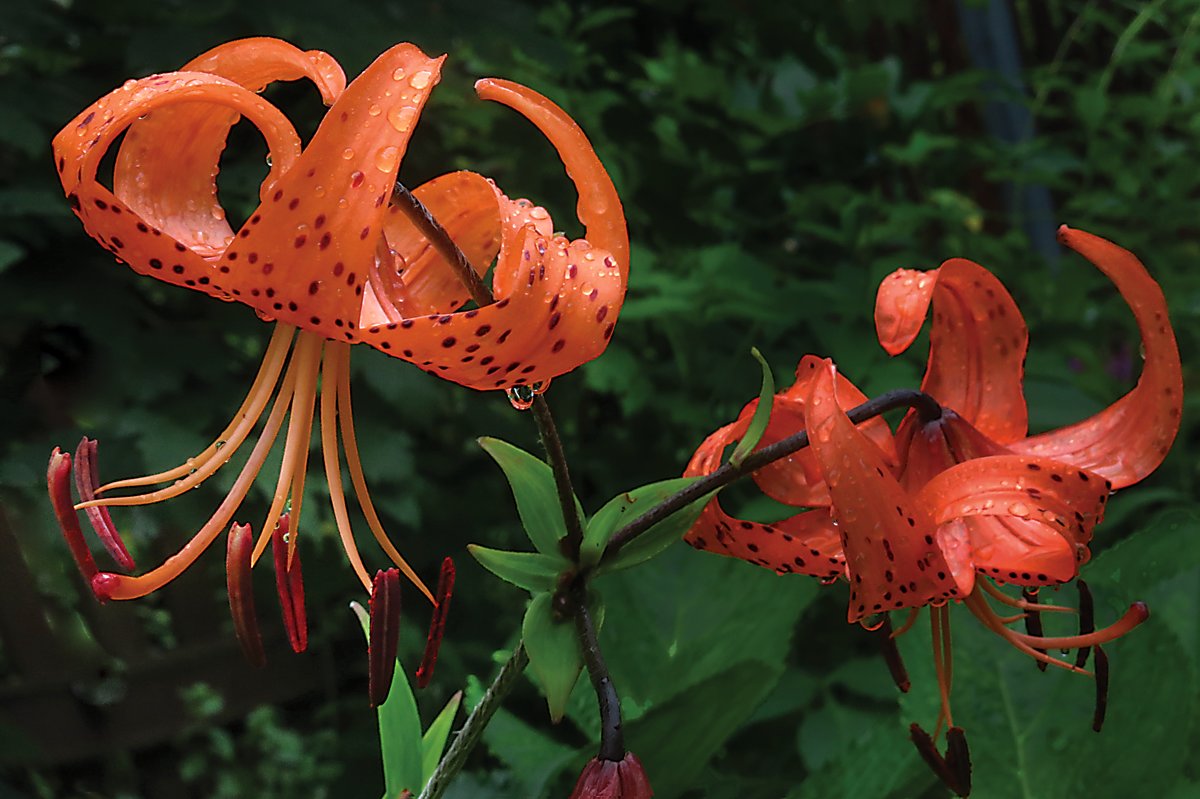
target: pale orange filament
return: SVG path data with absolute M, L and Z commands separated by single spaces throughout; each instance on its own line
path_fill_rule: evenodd
M 394 546 L 383 527 L 369 495 L 359 454 L 352 414 L 349 361 L 350 344 L 331 342 L 327 346 L 325 391 L 331 391 L 332 387 L 328 381 L 331 376 L 337 380 L 337 402 L 343 449 L 354 489 L 367 523 L 379 545 L 391 560 L 401 571 L 433 604 L 437 604 L 432 593 Z
M 948 624 L 943 624 L 942 617 L 948 612 L 945 607 L 936 607 L 930 606 L 930 613 L 933 657 L 941 704 L 933 735 L 935 741 L 939 734 L 944 721 L 948 727 L 953 726 L 949 700 L 950 688 L 950 678 L 945 657 L 944 648 L 946 641 L 946 635 L 943 630 L 948 634 Z
M 287 356 L 295 330 L 293 325 L 277 324 L 264 354 L 263 361 L 243 403 L 225 429 L 203 452 L 175 468 L 152 475 L 115 481 L 97 488 L 97 494 L 116 489 L 155 484 L 188 476 L 171 487 L 143 495 L 97 500 L 77 505 L 76 509 L 104 505 L 139 505 L 161 501 L 184 493 L 202 482 L 232 457 L 256 424 L 273 393 Z M 222 457 L 213 459 L 219 451 Z
M 110 599 L 122 600 L 139 598 L 156 590 L 172 580 L 188 568 L 225 529 L 256 478 L 274 443 L 291 403 L 296 377 L 296 370 L 293 363 L 288 369 L 277 397 L 259 439 L 229 492 L 212 517 L 180 551 L 166 560 L 162 565 L 143 575 L 133 576 L 110 574 L 103 594 Z
M 1090 675 L 1088 671 L 1049 655 L 1034 647 L 1052 648 L 1069 641 L 1068 647 L 1074 647 L 1090 645 L 1086 643 L 1073 643 L 1082 639 L 1094 637 L 1097 633 L 1087 636 L 1079 636 L 1072 638 L 1045 638 L 1020 634 L 1008 629 L 987 603 L 986 599 L 976 590 L 963 600 L 972 613 L 990 629 L 999 635 L 1020 651 L 1039 661 L 1073 672 Z M 1112 640 L 1116 635 L 1103 640 Z
M 908 609 L 908 615 L 902 625 L 891 633 L 891 638 L 895 638 L 909 631 L 915 624 L 919 616 L 920 608 L 913 607 Z
M 353 537 L 347 511 L 337 450 L 338 445 L 336 424 L 337 410 L 337 392 L 329 389 L 322 392 L 320 407 L 320 424 L 324 466 L 331 503 L 341 542 L 348 560 L 368 593 L 372 592 L 372 582 L 363 564 Z M 338 350 L 331 347 L 323 367 L 326 387 L 337 384 L 337 372 Z
M 1054 612 L 1077 613 L 1076 609 L 1065 606 L 1059 606 L 1028 602 L 1027 600 L 1012 597 L 1002 591 L 987 580 L 979 579 L 976 583 L 994 598 L 1002 603 L 1016 608 L 1041 612 Z M 1024 618 L 1023 614 L 1012 618 L 1018 620 Z
M 294 490 L 296 474 L 300 476 L 299 486 L 302 490 L 312 432 L 313 414 L 317 389 L 317 381 L 324 338 L 318 334 L 302 331 L 298 337 L 292 361 L 298 371 L 292 401 L 292 411 L 277 483 L 272 503 L 260 532 L 252 557 L 252 563 L 256 563 L 266 546 L 290 496 L 293 502 L 288 549 L 290 562 L 299 529 L 298 493 Z

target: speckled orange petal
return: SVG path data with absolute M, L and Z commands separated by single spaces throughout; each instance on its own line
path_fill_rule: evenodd
M 1163 292 L 1134 254 L 1102 238 L 1063 226 L 1059 231 L 1059 241 L 1080 253 L 1112 280 L 1134 314 L 1142 338 L 1143 370 L 1136 387 L 1108 408 L 1086 420 L 1061 429 L 1034 436 L 1013 446 L 1014 450 L 1064 461 L 1107 477 L 1117 489 L 1138 482 L 1157 468 L 1168 452 L 1179 430 L 1183 390 L 1180 357 Z
M 934 526 L 924 507 L 899 485 L 877 447 L 854 426 L 838 404 L 833 363 L 828 361 L 817 370 L 806 409 L 806 420 L 814 449 L 832 495 L 832 513 L 841 533 L 851 591 L 848 620 L 854 623 L 874 613 L 941 602 L 960 594 L 941 550 L 935 545 Z
M 939 269 L 925 273 L 901 269 L 884 279 L 877 294 L 875 313 L 877 334 L 886 351 L 894 355 L 906 349 L 917 336 L 932 299 L 933 311 L 929 359 L 921 389 L 952 409 L 987 436 L 1002 444 L 1020 439 L 1027 433 L 1027 411 L 1022 389 L 1023 367 L 1028 341 L 1027 327 L 1014 301 L 999 280 L 980 265 L 958 258 L 946 261 Z
M 409 138 L 432 88 L 439 82 L 442 59 L 430 59 L 412 44 L 399 44 L 384 53 L 347 87 L 325 118 L 295 166 L 274 183 L 273 189 L 235 238 L 222 259 L 223 284 L 238 299 L 275 318 L 336 340 L 356 341 L 365 284 L 382 240 L 383 218 Z
M 810 449 L 805 449 L 755 472 L 753 478 L 763 492 L 780 502 L 798 506 L 827 506 L 830 502 L 829 494 L 815 456 Z M 805 355 L 796 367 L 796 382 L 776 397 L 770 422 L 756 449 L 766 446 L 804 429 L 804 407 L 819 367 L 825 360 L 813 355 Z M 858 428 L 876 445 L 890 467 L 898 461 L 893 435 L 884 418 L 877 417 L 860 424 Z M 838 401 L 845 411 L 866 401 L 867 397 L 840 373 L 836 376 Z M 757 406 L 756 399 L 741 414 L 748 420 Z
M 239 120 L 239 112 L 197 103 L 165 107 L 131 125 L 119 149 L 113 177 L 113 193 L 152 227 L 157 228 L 206 258 L 218 258 L 233 236 L 217 196 L 215 180 L 229 129 Z M 260 37 L 225 43 L 188 62 L 180 71 L 212 73 L 258 93 L 271 83 L 307 78 L 315 83 L 327 104 L 331 104 L 345 87 L 345 76 L 333 57 L 319 51 L 304 52 L 282 40 Z M 300 150 L 287 149 L 273 154 L 274 174 L 282 174 L 293 165 Z
M 696 548 L 745 560 L 781 573 L 800 573 L 827 579 L 835 578 L 843 573 L 844 565 L 839 534 L 826 510 L 819 508 L 795 516 L 775 524 L 764 524 L 737 519 L 725 513 L 715 497 L 707 505 L 683 539 Z M 749 424 L 749 415 L 721 428 L 708 437 L 695 452 L 683 476 L 709 475 L 719 467 L 725 448 L 743 435 Z
M 452 314 L 419 317 L 368 328 L 361 339 L 367 343 L 423 367 L 426 371 L 465 386 L 485 390 L 543 383 L 600 355 L 611 337 L 622 299 L 620 274 L 611 255 L 580 240 L 568 243 L 565 238 L 546 239 L 530 226 L 524 227 L 521 247 L 504 248 L 496 272 L 516 271 L 514 292 L 485 307 Z
M 225 298 L 217 266 L 141 217 L 96 180 L 97 166 L 116 137 L 141 116 L 180 104 L 231 109 L 249 118 L 264 135 L 274 162 L 269 179 L 277 177 L 284 163 L 294 161 L 301 145 L 290 123 L 278 110 L 249 90 L 217 76 L 195 72 L 175 72 L 131 81 L 97 101 L 73 120 L 54 138 L 53 147 L 61 182 L 74 211 L 79 216 L 89 234 L 137 272 Z
M 1024 585 L 1039 585 L 1069 580 L 1075 576 L 1075 563 L 1086 559 L 1086 544 L 1090 541 L 1093 528 L 1101 520 L 1111 485 L 1103 477 L 1057 461 L 1016 455 L 1002 455 L 968 460 L 934 477 L 916 497 L 930 511 L 937 525 L 965 519 L 970 530 L 972 559 L 979 571 Z
M 615 260 L 619 271 L 621 292 L 623 298 L 629 270 L 629 239 L 621 202 L 612 182 L 583 131 L 563 110 L 547 98 L 522 85 L 499 79 L 481 79 L 475 86 L 478 97 L 507 105 L 530 120 L 555 147 L 578 191 L 577 216 L 586 228 L 585 237 L 593 247 L 607 251 Z
M 903 465 L 899 479 L 905 489 L 914 493 L 924 487 L 933 477 L 958 463 L 975 458 L 1011 453 L 1009 449 L 996 443 L 982 434 L 950 408 L 944 408 L 940 418 L 923 424 L 917 414 L 911 413 L 902 420 L 895 437 Z
M 377 265 L 378 276 L 373 276 L 359 323 L 361 328 L 401 318 L 453 312 L 471 297 L 452 268 L 398 207 L 389 205 L 383 230 L 389 252 Z M 412 191 L 454 241 L 480 276 L 484 275 L 498 252 L 501 237 L 500 196 L 489 180 L 473 172 L 461 171 L 437 177 Z M 396 310 L 396 318 L 390 318 L 379 301 L 377 285 L 382 287 L 382 298 Z

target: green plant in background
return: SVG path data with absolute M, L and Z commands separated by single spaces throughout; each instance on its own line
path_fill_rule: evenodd
M 22 14 L 5 30 L 24 46 L 3 51 L 5 73 L 36 82 L 55 73 L 54 90 L 9 97 L 12 116 L 31 144 L 2 154 L 21 187 L 0 232 L 28 255 L 0 275 L 7 313 L 2 340 L 4 398 L 13 398 L 0 469 L 6 513 L 22 532 L 22 550 L 53 599 L 46 611 L 85 662 L 103 662 L 114 645 L 79 600 L 33 495 L 38 455 L 84 426 L 106 438 L 108 468 L 139 474 L 159 467 L 158 452 L 196 453 L 206 444 L 178 422 L 220 429 L 207 387 L 245 381 L 263 348 L 253 322 L 227 308 L 146 286 L 95 260 L 55 197 L 41 161 L 44 140 L 78 109 L 129 74 L 148 74 L 230 37 L 263 31 L 361 58 L 403 36 L 464 57 L 448 62 L 445 80 L 462 88 L 437 94 L 403 168 L 411 186 L 451 165 L 493 172 L 506 185 L 565 209 L 560 173 L 512 128 L 463 101 L 474 75 L 498 72 L 536 86 L 580 119 L 620 187 L 636 242 L 629 294 L 607 355 L 556 386 L 556 410 L 584 505 L 679 471 L 699 432 L 735 415 L 750 373 L 743 354 L 752 342 L 781 364 L 803 349 L 833 352 L 869 395 L 919 381 L 920 358 L 891 359 L 856 331 L 866 322 L 874 282 L 897 266 L 929 266 L 951 253 L 989 263 L 1019 299 L 1035 341 L 1025 373 L 1034 432 L 1082 419 L 1122 392 L 1139 369 L 1124 306 L 1078 270 L 1033 259 L 1001 196 L 1009 184 L 1048 184 L 1063 221 L 1107 233 L 1140 254 L 1165 289 L 1186 363 L 1195 345 L 1195 246 L 1187 219 L 1191 174 L 1177 167 L 1193 140 L 1188 99 L 1196 54 L 1186 46 L 1195 3 L 1015 3 L 1036 135 L 1011 145 L 985 135 L 976 107 L 995 90 L 955 54 L 953 12 L 916 3 L 738 12 L 700 2 L 681 15 L 643 6 L 506 8 L 503 14 L 456 13 L 453 3 L 420 16 L 385 6 L 328 12 L 310 5 L 252 15 L 217 7 L 163 16 L 97 7 Z M 939 795 L 906 739 L 906 720 L 935 718 L 939 701 L 926 632 L 918 628 L 899 639 L 915 686 L 898 702 L 873 640 L 839 624 L 832 593 L 673 547 L 633 569 L 599 575 L 593 586 L 605 606 L 598 638 L 622 701 L 628 746 L 643 759 L 659 795 L 776 796 L 787 794 Z M 1052 795 L 1081 784 L 1099 796 L 1142 788 L 1186 794 L 1196 778 L 1182 756 L 1195 742 L 1194 697 L 1196 652 L 1185 620 L 1194 604 L 1194 463 L 1175 454 L 1138 490 L 1114 498 L 1088 574 L 1101 618 L 1145 598 L 1156 614 L 1114 657 L 1107 732 L 1090 733 L 1090 685 L 1014 662 L 966 624 L 956 632 L 955 721 L 970 722 L 977 795 Z M 474 541 L 500 551 L 521 547 L 503 492 L 469 439 L 486 434 L 532 447 L 521 417 L 365 352 L 353 364 L 363 462 L 383 524 L 401 533 L 406 557 L 421 574 L 435 571 L 442 554 Z M 598 710 L 582 680 L 556 728 L 544 725 L 545 703 L 517 681 L 450 794 L 488 796 L 563 794 L 595 749 Z M 448 700 L 440 685 L 467 685 L 468 707 L 486 695 L 477 675 L 508 658 L 523 609 L 509 586 L 484 580 L 469 559 L 430 711 Z M 358 645 L 335 620 L 349 597 L 337 571 L 310 553 L 305 561 L 315 664 Z M 126 536 L 133 556 L 151 559 L 221 498 L 204 487 L 134 521 Z M 216 606 L 183 584 L 142 607 L 167 623 L 156 647 L 196 641 L 196 617 L 216 617 Z M 327 713 L 335 698 L 315 699 L 342 734 L 342 782 L 377 791 L 363 713 Z M 222 168 L 221 197 L 236 222 L 254 209 L 262 159 L 236 160 L 238 128 Z M 311 480 L 305 518 L 311 552 L 334 554 L 338 526 L 323 506 L 325 489 Z M 787 512 L 733 485 L 722 500 L 736 517 L 773 522 Z M 269 89 L 307 139 L 316 92 Z M 45 264 L 88 264 L 93 297 L 72 297 Z M 1162 739 L 1124 698 L 1137 696 L 1171 740 L 1124 758 L 1123 741 Z M 361 705 L 361 674 L 339 657 L 336 682 Z M 544 593 L 572 559 L 566 554 L 531 576 Z M 64 784 L 103 784 L 112 777 L 64 770 Z M 1188 400 L 1177 450 L 1187 453 L 1195 437 Z M 270 504 L 269 489 L 252 488 L 248 501 Z M 173 319 L 170 350 L 161 324 Z M 5 634 L 6 666 L 16 651 Z

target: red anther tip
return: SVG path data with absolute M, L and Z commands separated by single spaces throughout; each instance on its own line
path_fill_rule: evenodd
M 1147 604 L 1143 601 L 1136 601 L 1131 606 L 1130 611 L 1136 616 L 1139 623 L 1147 620 L 1150 616 L 1150 610 Z
M 283 514 L 272 534 L 272 550 L 273 562 L 276 574 L 276 587 L 279 598 L 283 622 L 293 651 L 299 654 L 307 649 L 307 624 L 301 563 L 299 549 L 293 549 L 290 564 L 288 560 L 288 544 L 284 539 L 288 532 L 290 518 L 290 514 Z
M 422 661 L 416 673 L 418 688 L 425 688 L 432 679 L 441 643 L 444 636 L 445 625 L 449 610 L 456 574 L 452 558 L 446 557 L 442 563 L 436 595 L 436 605 L 433 612 Z
M 47 476 L 47 488 L 49 497 L 62 534 L 81 574 L 90 585 L 97 573 L 98 569 L 83 536 L 76 511 L 74 510 L 71 493 L 72 457 L 56 447 L 52 452 L 48 465 Z
M 91 579 L 91 587 L 93 592 L 98 600 L 103 603 L 112 599 L 117 587 L 121 580 L 121 575 L 108 572 L 97 572 Z
M 1072 231 L 1066 224 L 1061 224 L 1057 231 L 1057 238 L 1060 243 L 1066 244 L 1066 240 Z
M 401 607 L 399 569 L 379 570 L 375 575 L 370 603 L 370 623 L 368 653 L 369 700 L 372 707 L 377 707 L 385 702 L 390 692 L 394 674 L 398 641 Z
M 266 659 L 255 609 L 251 571 L 251 559 L 254 541 L 250 525 L 240 525 L 234 522 L 228 535 L 226 563 L 228 598 L 236 635 L 246 660 L 257 669 L 266 666 Z

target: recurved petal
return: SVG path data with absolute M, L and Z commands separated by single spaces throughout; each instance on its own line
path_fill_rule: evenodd
M 387 251 L 373 269 L 359 325 L 364 328 L 406 318 L 454 312 L 471 297 L 450 265 L 397 206 L 390 205 L 383 221 Z M 440 176 L 420 186 L 412 192 L 446 231 L 480 276 L 486 273 L 500 246 L 502 197 L 489 180 L 473 172 L 462 171 Z
M 239 120 L 239 111 L 205 104 L 183 104 L 161 109 L 131 124 L 118 153 L 113 179 L 114 194 L 147 223 L 207 258 L 218 257 L 233 236 L 217 196 L 216 177 L 229 130 Z M 238 84 L 252 92 L 260 92 L 272 82 L 308 78 L 317 86 L 328 105 L 344 90 L 345 76 L 333 57 L 316 50 L 307 53 L 279 39 L 260 37 L 228 42 L 208 51 L 185 65 L 181 71 L 210 73 Z M 273 175 L 281 174 L 292 167 L 300 150 L 289 148 L 272 153 Z
M 1144 365 L 1136 387 L 1112 405 L 1084 421 L 1013 444 L 1013 450 L 1065 461 L 1108 478 L 1117 489 L 1138 482 L 1157 468 L 1168 452 L 1180 427 L 1183 387 L 1179 353 L 1163 292 L 1134 254 L 1102 238 L 1063 226 L 1059 231 L 1059 241 L 1083 255 L 1112 280 L 1134 314 L 1141 336 Z
M 874 613 L 944 601 L 961 593 L 934 538 L 935 528 L 923 505 L 902 488 L 876 446 L 852 424 L 838 403 L 833 362 L 826 361 L 817 371 L 806 410 L 806 419 L 812 443 L 831 494 L 833 515 L 841 535 L 851 589 L 848 620 L 854 623 Z
M 131 81 L 97 101 L 73 120 L 54 139 L 53 148 L 62 185 L 72 207 L 89 234 L 137 272 L 224 298 L 230 296 L 221 285 L 226 275 L 207 259 L 217 251 L 210 247 L 188 248 L 198 240 L 192 236 L 180 241 L 131 208 L 97 180 L 98 165 L 117 136 L 140 117 L 179 105 L 232 110 L 247 117 L 264 134 L 274 164 L 269 179 L 275 179 L 284 164 L 294 161 L 300 149 L 298 137 L 284 115 L 256 94 L 224 78 L 200 72 L 175 72 Z
M 383 238 L 383 221 L 401 160 L 429 93 L 439 80 L 442 58 L 431 59 L 411 44 L 400 44 L 385 52 L 345 89 L 294 166 L 279 179 L 225 253 L 220 267 L 229 270 L 222 281 L 236 297 L 268 315 L 338 341 L 357 341 L 364 289 Z
M 1111 486 L 1103 477 L 1057 461 L 1016 455 L 1000 455 L 971 460 L 952 467 L 933 478 L 917 495 L 917 500 L 930 510 L 936 524 L 943 525 L 960 520 L 967 522 L 975 568 L 991 576 L 1024 585 L 1041 585 L 1073 579 L 1077 563 L 1085 559 L 1094 526 L 1101 520 Z
M 416 364 L 433 374 L 468 387 L 486 390 L 538 384 L 567 372 L 601 354 L 612 335 L 622 300 L 620 272 L 610 254 L 582 240 L 570 242 L 560 236 L 549 240 L 530 226 L 525 226 L 520 247 L 504 247 L 496 272 L 514 271 L 517 275 L 512 293 L 483 308 L 451 314 L 425 316 L 368 328 L 361 337 L 364 342 Z
M 737 519 L 725 513 L 715 497 L 707 505 L 684 539 L 695 548 L 745 560 L 781 573 L 800 573 L 827 579 L 835 578 L 843 573 L 844 565 L 839 534 L 826 509 L 820 508 L 799 514 L 776 524 L 765 524 Z M 718 468 L 725 448 L 743 435 L 749 424 L 749 416 L 743 413 L 743 418 L 716 431 L 703 442 L 694 454 L 683 476 L 709 475 Z
M 586 136 L 570 116 L 552 101 L 529 88 L 506 80 L 482 79 L 476 83 L 476 92 L 482 99 L 496 101 L 512 108 L 530 120 L 554 146 L 578 192 L 577 216 L 586 228 L 585 237 L 595 248 L 606 251 L 615 259 L 620 279 L 620 293 L 623 298 L 629 270 L 629 239 L 621 202 L 613 184 Z
M 901 269 L 884 280 L 876 297 L 876 328 L 882 345 L 893 356 L 907 348 L 917 335 L 932 299 L 933 313 L 928 364 L 921 389 L 958 413 L 981 432 L 1002 445 L 1022 438 L 1027 430 L 1027 411 L 1022 389 L 1023 367 L 1028 341 L 1027 327 L 1014 301 L 997 278 L 981 266 L 965 259 L 950 259 L 928 274 Z

